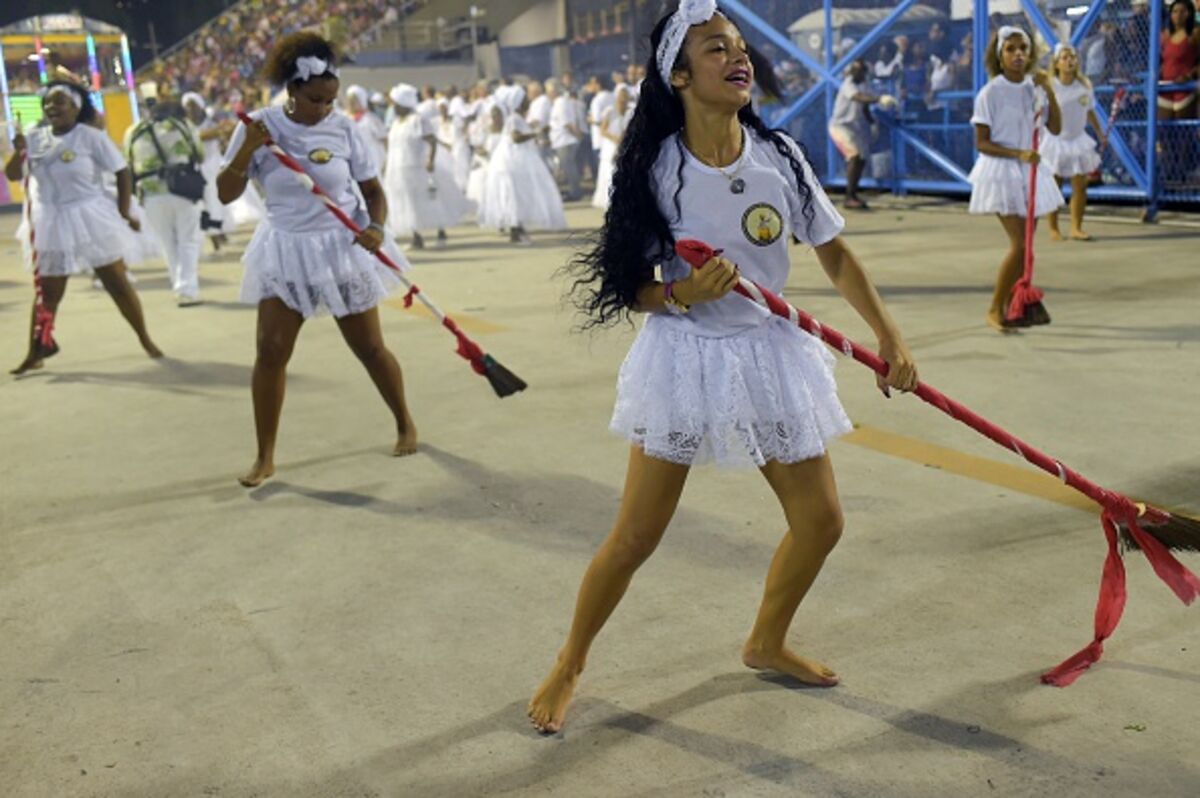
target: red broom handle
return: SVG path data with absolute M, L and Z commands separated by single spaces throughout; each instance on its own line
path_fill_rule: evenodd
M 1033 249 L 1037 219 L 1035 215 L 1038 173 L 1040 162 L 1040 158 L 1030 164 L 1030 182 L 1027 200 L 1027 213 L 1025 223 L 1024 246 L 1024 280 L 1031 285 L 1032 280 L 1034 261 Z M 1040 131 L 1035 114 L 1035 119 L 1032 142 L 1032 152 L 1038 153 Z
M 1115 92 L 1113 100 L 1110 107 L 1109 117 L 1106 123 L 1104 132 L 1105 146 L 1100 152 L 1101 157 L 1106 152 L 1110 139 L 1112 130 L 1114 129 L 1116 119 L 1123 107 L 1123 101 L 1128 91 L 1127 87 L 1122 86 Z
M 482 375 L 486 373 L 483 350 L 461 330 L 455 321 L 429 300 L 417 285 L 408 280 L 400 268 L 381 248 L 372 253 L 383 263 L 395 272 L 398 278 L 408 289 L 404 302 L 406 307 L 411 306 L 414 297 L 429 309 L 445 328 L 449 330 L 459 342 L 458 354 L 469 361 L 476 372 Z M 295 173 L 297 180 L 322 201 L 325 207 L 351 231 L 357 235 L 361 234 L 362 230 L 307 173 L 303 166 L 277 144 L 272 138 L 268 137 L 266 144 L 283 166 Z M 237 114 L 241 122 L 249 128 L 255 121 L 242 111 Z
M 1085 495 L 1117 517 L 1123 519 L 1146 513 L 1149 523 L 1164 522 L 1167 516 L 1154 508 L 1136 504 L 1123 495 L 1103 488 L 1087 479 L 1082 475 L 925 383 L 921 381 L 913 392 L 924 401 L 971 428 Z M 787 302 L 771 291 L 741 275 L 735 291 L 792 323 L 868 367 L 885 378 L 890 367 L 879 355 L 855 342 L 836 330 L 820 323 L 811 315 Z M 696 269 L 719 252 L 698 241 L 684 240 L 676 244 L 677 252 Z

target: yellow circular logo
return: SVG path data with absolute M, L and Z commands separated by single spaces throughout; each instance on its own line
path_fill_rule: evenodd
M 308 156 L 310 161 L 317 164 L 325 164 L 332 160 L 334 154 L 325 148 L 319 148 L 311 151 Z
M 783 228 L 783 221 L 780 212 L 771 205 L 764 203 L 758 203 L 749 207 L 743 215 L 741 223 L 743 233 L 750 242 L 757 246 L 768 246 L 776 242 L 782 234 Z
M 76 158 L 76 154 L 71 150 L 64 150 L 60 157 L 61 161 L 65 163 L 69 163 L 73 162 Z
M 1079 104 L 1085 108 L 1089 106 L 1089 97 L 1086 95 L 1084 95 L 1079 98 Z

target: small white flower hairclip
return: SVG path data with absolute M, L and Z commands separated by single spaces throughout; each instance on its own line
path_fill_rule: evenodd
M 304 56 L 297 59 L 296 64 L 296 71 L 291 78 L 291 82 L 305 82 L 315 77 L 319 77 L 328 74 L 334 77 L 338 76 L 338 70 L 326 60 L 313 56 Z

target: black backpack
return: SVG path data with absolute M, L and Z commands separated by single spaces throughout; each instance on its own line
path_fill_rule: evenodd
M 183 129 L 192 145 L 192 151 L 187 164 L 169 164 L 167 155 L 162 148 L 154 131 L 155 120 L 151 119 L 143 130 L 136 132 L 130 142 L 130 149 L 134 141 L 144 133 L 148 133 L 163 163 L 162 168 L 149 172 L 135 174 L 133 178 L 135 187 L 139 180 L 149 176 L 156 175 L 163 179 L 170 193 L 193 202 L 202 200 L 205 192 L 206 181 L 198 166 L 201 159 L 193 141 L 190 131 Z M 177 126 L 180 124 L 177 120 L 169 118 L 165 121 Z

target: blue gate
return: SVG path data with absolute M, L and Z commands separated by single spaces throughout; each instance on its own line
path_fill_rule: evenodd
M 749 2 L 720 0 L 721 9 L 736 20 L 749 40 L 769 54 L 785 82 L 786 101 L 762 109 L 771 124 L 787 128 L 809 145 L 810 160 L 826 185 L 844 186 L 844 164 L 824 130 L 846 67 L 859 57 L 867 60 L 878 89 L 903 95 L 898 111 L 874 113 L 879 130 L 870 161 L 871 176 L 861 182 L 900 194 L 912 191 L 967 195 L 967 175 L 974 160 L 974 132 L 969 122 L 975 95 L 986 82 L 984 49 L 992 30 L 1002 24 L 1019 24 L 1033 31 L 1042 51 L 1050 51 L 1060 41 L 1069 41 L 1084 57 L 1084 66 L 1093 82 L 1101 124 L 1107 126 L 1114 97 L 1120 92 L 1124 99 L 1112 127 L 1102 169 L 1102 184 L 1089 189 L 1089 199 L 1131 201 L 1144 205 L 1151 219 L 1161 203 L 1200 203 L 1200 121 L 1159 121 L 1155 115 L 1159 94 L 1196 91 L 1196 84 L 1159 84 L 1160 41 L 1167 6 L 1118 0 L 1022 0 L 1003 3 L 985 0 L 858 2 L 852 9 L 828 0 L 815 9 L 812 2 Z M 895 56 L 892 37 L 901 32 L 932 47 L 934 26 L 940 26 L 944 46 L 935 62 L 942 68 L 950 58 L 951 80 L 922 96 L 903 96 L 924 67 L 912 56 L 917 44 Z M 971 13 L 954 20 L 947 7 Z M 898 67 L 900 80 L 886 73 L 889 67 Z

